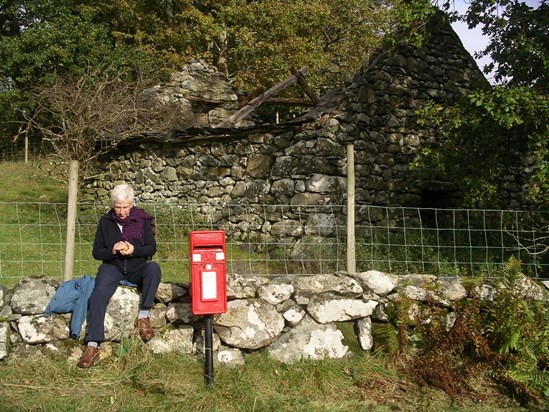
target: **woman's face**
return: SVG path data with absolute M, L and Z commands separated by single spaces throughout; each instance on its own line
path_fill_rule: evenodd
M 131 202 L 129 200 L 126 200 L 122 201 L 115 201 L 113 205 L 113 208 L 115 213 L 120 219 L 124 219 L 128 217 L 130 213 L 132 206 Z

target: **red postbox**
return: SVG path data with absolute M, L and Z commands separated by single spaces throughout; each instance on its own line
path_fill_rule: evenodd
M 227 309 L 226 272 L 225 232 L 220 230 L 213 230 L 211 231 L 191 231 L 190 237 L 191 277 L 192 305 L 192 312 L 196 315 L 201 315 L 225 313 Z

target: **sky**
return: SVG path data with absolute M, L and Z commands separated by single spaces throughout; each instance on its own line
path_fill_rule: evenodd
M 464 46 L 475 59 L 480 69 L 482 70 L 485 64 L 489 63 L 490 61 L 489 57 L 484 57 L 480 59 L 475 58 L 475 52 L 483 50 L 488 43 L 488 38 L 482 35 L 480 27 L 470 30 L 465 23 L 459 22 L 454 22 L 452 26 L 460 38 Z M 468 7 L 469 1 L 467 0 L 456 0 L 454 1 L 456 12 L 464 13 Z M 525 3 L 532 7 L 537 8 L 541 2 L 540 0 L 524 0 Z

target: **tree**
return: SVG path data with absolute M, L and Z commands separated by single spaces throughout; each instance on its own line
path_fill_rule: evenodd
M 429 104 L 418 110 L 420 123 L 434 125 L 442 131 L 444 136 L 435 147 L 425 148 L 415 161 L 416 170 L 424 172 L 430 177 L 436 171 L 440 177 L 460 183 L 460 187 L 464 191 L 466 204 L 475 207 L 509 207 L 502 195 L 505 188 L 502 177 L 515 173 L 519 174 L 528 168 L 531 177 L 529 199 L 532 204 L 543 209 L 549 200 L 549 170 L 547 166 L 549 159 L 549 103 L 546 97 L 529 88 L 497 86 L 488 90 L 476 90 L 463 97 L 455 106 L 445 107 L 439 104 Z
M 538 8 L 528 6 L 524 1 L 514 0 L 472 0 L 468 9 L 462 19 L 467 22 L 470 28 L 481 26 L 483 34 L 488 36 L 490 41 L 487 47 L 477 55 L 480 57 L 489 56 L 492 61 L 486 68 L 486 72 L 494 71 L 496 81 L 514 86 L 532 86 L 546 95 L 549 82 L 549 5 L 548 0 L 541 0 Z
M 34 0 L 26 1 L 0 0 L 0 79 L 9 79 L 10 90 L 0 90 L 0 104 L 3 110 L 0 116 L 1 136 L 6 140 L 12 140 L 27 122 L 29 117 L 41 103 L 33 100 L 39 96 L 35 91 L 40 88 L 47 89 L 69 79 L 85 78 L 91 66 L 98 75 L 101 73 L 109 79 L 124 73 L 123 81 L 135 81 L 136 67 L 146 67 L 154 64 L 151 58 L 141 50 L 124 46 L 119 48 L 113 40 L 106 26 L 92 21 L 92 16 L 88 13 L 78 11 L 73 2 L 58 0 Z M 24 133 L 39 130 L 25 127 Z M 43 123 L 45 112 L 38 108 Z
M 92 22 L 106 26 L 115 43 L 138 48 L 162 57 L 169 66 L 176 67 L 192 58 L 201 58 L 219 67 L 245 95 L 278 81 L 287 76 L 289 66 L 309 66 L 313 75 L 308 79 L 315 88 L 332 87 L 341 84 L 356 72 L 371 51 L 379 44 L 384 33 L 394 28 L 392 5 L 395 1 L 361 0 L 266 0 L 258 1 L 236 0 L 205 0 L 201 1 L 173 0 L 130 1 L 126 0 L 105 1 L 78 0 L 78 10 L 90 16 Z
M 518 0 L 504 0 L 498 3 L 491 0 L 472 0 L 468 10 L 461 18 L 469 22 L 471 26 L 482 25 L 484 33 L 489 35 L 490 43 L 481 54 L 492 56 L 493 62 L 486 70 L 494 68 L 499 85 L 485 89 L 473 91 L 451 107 L 430 104 L 418 111 L 420 122 L 438 125 L 445 136 L 437 147 L 424 149 L 416 161 L 417 168 L 431 174 L 435 171 L 440 175 L 459 183 L 466 194 L 467 205 L 498 207 L 505 188 L 501 177 L 513 173 L 527 173 L 530 180 L 528 199 L 533 207 L 545 209 L 549 198 L 549 105 L 547 93 L 547 80 L 549 76 L 548 37 L 549 9 L 547 0 L 543 0 L 537 9 L 529 7 Z
M 80 163 L 80 171 L 85 174 L 90 171 L 94 161 L 101 155 L 111 150 L 124 140 L 136 135 L 150 131 L 157 132 L 168 127 L 167 121 L 170 110 L 167 106 L 162 107 L 144 98 L 142 92 L 149 84 L 146 77 L 139 77 L 134 81 L 128 81 L 121 72 L 108 76 L 103 72 L 90 68 L 81 76 L 60 77 L 48 84 L 43 84 L 32 89 L 29 94 L 35 104 L 35 110 L 24 115 L 30 128 L 44 136 L 43 139 L 51 145 L 53 157 L 65 164 L 74 159 Z
M 116 72 L 137 62 L 156 65 L 156 72 L 172 71 L 192 58 L 202 58 L 217 65 L 228 77 L 241 94 L 251 94 L 286 77 L 290 66 L 308 66 L 312 74 L 307 81 L 318 90 L 343 84 L 355 73 L 371 51 L 378 45 L 384 32 L 393 28 L 391 3 L 374 0 L 271 0 L 256 1 L 234 0 L 213 1 L 170 0 L 131 1 L 126 0 L 0 0 L 0 79 L 11 79 L 15 93 L 2 93 L 2 106 L 6 108 L 0 120 L 7 137 L 17 131 L 24 120 L 19 113 L 32 111 L 33 100 L 25 93 L 30 87 L 58 82 L 59 78 L 83 76 L 87 67 Z

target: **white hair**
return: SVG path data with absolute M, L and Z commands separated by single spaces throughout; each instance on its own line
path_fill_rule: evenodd
M 111 192 L 111 200 L 114 207 L 114 202 L 121 202 L 129 200 L 132 205 L 134 204 L 134 191 L 130 185 L 126 184 L 121 184 L 114 187 Z

